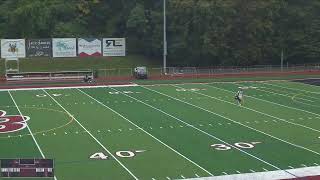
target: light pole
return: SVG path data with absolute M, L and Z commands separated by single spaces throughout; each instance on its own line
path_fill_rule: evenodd
M 165 76 L 167 73 L 166 68 L 167 70 L 167 57 L 166 59 L 167 55 L 167 39 L 166 35 L 167 37 L 166 28 L 166 0 L 163 0 L 163 72 Z

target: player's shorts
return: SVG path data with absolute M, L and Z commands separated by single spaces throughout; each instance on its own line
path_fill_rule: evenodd
M 237 96 L 234 98 L 238 101 L 242 101 L 242 99 Z

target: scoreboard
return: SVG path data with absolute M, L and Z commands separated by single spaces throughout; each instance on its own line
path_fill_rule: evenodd
M 15 177 L 34 177 L 32 178 L 40 177 L 44 177 L 53 178 L 54 176 L 54 163 L 53 159 L 1 159 L 0 162 L 0 170 L 1 174 L 0 177 L 6 178 Z

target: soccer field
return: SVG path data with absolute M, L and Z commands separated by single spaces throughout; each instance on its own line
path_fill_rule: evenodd
M 136 85 L 93 87 L 54 88 L 15 90 L 0 90 L 0 158 L 47 158 L 54 159 L 55 167 L 55 179 L 62 180 L 128 180 L 132 179 L 153 180 L 164 180 L 208 177 L 229 179 L 233 178 L 256 179 L 270 178 L 281 179 L 320 175 L 320 87 L 288 81 L 260 82 L 208 83 L 203 84 L 151 85 L 142 86 Z M 234 99 L 234 95 L 240 86 L 244 89 L 244 106 L 238 106 Z

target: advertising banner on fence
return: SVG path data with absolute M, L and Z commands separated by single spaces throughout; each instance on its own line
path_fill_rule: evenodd
M 125 38 L 104 38 L 103 41 L 103 56 L 126 56 L 126 43 Z
M 77 54 L 76 49 L 76 38 L 53 38 L 52 41 L 52 53 L 53 57 L 76 57 Z
M 52 43 L 51 39 L 29 39 L 28 41 L 27 39 L 26 45 L 27 57 L 51 57 L 52 55 Z
M 25 40 L 26 39 L 1 39 L 1 57 L 4 58 L 24 58 L 26 57 Z
M 102 56 L 102 41 L 100 39 L 92 38 L 78 38 L 78 56 L 82 57 L 95 56 Z

